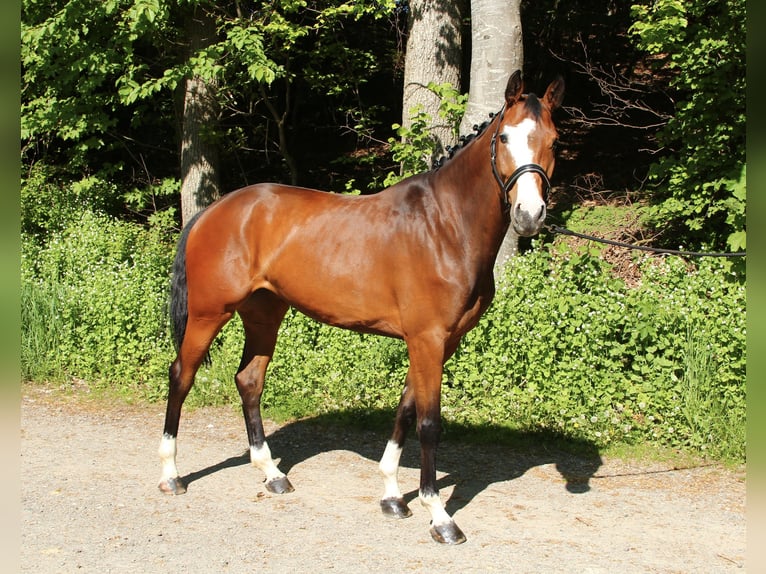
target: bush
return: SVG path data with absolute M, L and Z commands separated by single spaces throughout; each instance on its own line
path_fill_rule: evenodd
M 87 176 L 78 181 L 66 182 L 57 169 L 42 163 L 36 163 L 22 176 L 20 197 L 21 209 L 21 229 L 28 239 L 36 238 L 41 241 L 47 241 L 52 233 L 59 232 L 79 219 L 81 212 L 86 211 L 104 213 L 115 211 L 119 196 L 116 185 L 94 176 Z
M 495 302 L 445 366 L 442 404 L 445 421 L 529 431 L 544 430 L 604 446 L 616 442 L 647 442 L 708 453 L 715 457 L 744 460 L 745 374 L 745 283 L 726 260 L 702 259 L 693 266 L 680 258 L 641 257 L 635 261 L 643 277 L 637 287 L 627 287 L 601 258 L 589 253 L 544 247 L 513 259 L 500 281 Z M 168 366 L 173 357 L 166 316 L 168 272 L 174 249 L 174 236 L 160 227 L 145 228 L 86 213 L 80 220 L 54 236 L 43 250 L 26 244 L 22 265 L 22 368 L 25 379 L 83 378 L 96 385 L 119 388 L 143 399 L 165 399 Z M 409 363 L 403 342 L 331 328 L 291 310 L 283 323 L 262 401 L 267 415 L 281 417 L 305 416 L 333 410 L 390 410 L 392 418 Z M 233 377 L 240 358 L 243 337 L 238 318 L 226 325 L 211 349 L 212 364 L 200 370 L 188 404 L 238 403 Z
M 681 258 L 644 258 L 638 263 L 644 276 L 639 286 L 631 289 L 610 274 L 609 264 L 590 254 L 571 254 L 565 258 L 537 250 L 512 261 L 493 305 L 475 329 L 469 333 L 447 368 L 446 410 L 451 418 L 472 423 L 484 420 L 521 429 L 543 428 L 600 443 L 647 441 L 675 447 L 690 447 L 722 456 L 744 458 L 745 366 L 745 289 L 727 261 L 702 260 L 694 270 Z M 690 416 L 698 422 L 689 425 L 689 398 L 691 380 L 711 401 Z M 738 435 L 735 443 L 720 440 L 725 433 Z M 705 378 L 693 376 L 698 367 L 705 366 Z M 728 421 L 729 430 L 716 429 Z M 721 421 L 721 410 L 729 414 Z
M 168 273 L 173 250 L 169 232 L 159 228 L 145 229 L 138 225 L 118 221 L 107 216 L 86 211 L 61 231 L 52 233 L 46 247 L 35 249 L 33 241 L 25 240 L 22 254 L 22 372 L 26 378 L 49 378 L 60 372 L 86 379 L 119 382 L 128 386 L 155 385 L 159 377 L 164 379 L 172 350 L 166 320 Z M 157 392 L 144 390 L 147 395 L 156 396 Z

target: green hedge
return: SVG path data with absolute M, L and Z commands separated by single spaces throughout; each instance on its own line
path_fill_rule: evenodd
M 635 262 L 642 277 L 638 286 L 627 287 L 598 256 L 539 245 L 513 261 L 499 285 L 495 302 L 445 367 L 442 408 L 447 421 L 476 425 L 487 424 L 522 430 L 545 430 L 605 445 L 614 442 L 647 442 L 702 451 L 716 457 L 744 460 L 745 374 L 745 282 L 725 260 L 704 259 L 691 264 L 679 258 L 640 257 Z M 94 385 L 150 400 L 164 400 L 168 363 L 173 359 L 166 314 L 168 274 L 176 235 L 160 228 L 147 229 L 98 215 L 85 214 L 62 231 L 54 233 L 43 248 L 24 240 L 22 263 L 22 374 L 28 380 L 63 380 L 78 376 Z M 264 394 L 264 406 L 271 415 L 298 416 L 347 409 L 394 410 L 408 365 L 403 342 L 324 327 L 291 310 L 284 323 Z M 243 337 L 237 319 L 227 324 L 211 351 L 214 364 L 201 370 L 189 401 L 198 405 L 239 401 L 233 381 Z

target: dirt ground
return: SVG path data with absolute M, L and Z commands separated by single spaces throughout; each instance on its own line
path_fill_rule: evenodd
M 457 547 L 437 545 L 428 534 L 428 516 L 417 500 L 418 458 L 416 440 L 407 444 L 399 479 L 414 515 L 406 521 L 383 517 L 377 504 L 383 485 L 376 466 L 388 436 L 374 432 L 302 421 L 267 427 L 271 449 L 297 490 L 280 496 L 265 491 L 260 473 L 249 465 L 244 424 L 235 408 L 207 408 L 183 413 L 179 438 L 178 465 L 188 484 L 188 494 L 175 497 L 161 494 L 157 488 L 160 469 L 157 451 L 163 423 L 164 405 L 116 406 L 49 388 L 25 385 L 21 394 L 21 571 L 38 573 L 59 572 L 350 572 L 679 573 L 745 572 L 745 471 L 711 466 L 678 469 L 669 464 L 610 460 L 599 455 L 579 458 L 553 451 L 540 456 L 502 446 L 478 447 L 452 440 L 444 441 L 437 458 L 440 494 L 469 541 Z

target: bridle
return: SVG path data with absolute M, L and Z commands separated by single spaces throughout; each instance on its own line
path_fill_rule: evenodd
M 506 108 L 505 103 L 499 114 L 500 118 L 498 122 L 491 140 L 490 147 L 490 157 L 493 174 L 499 185 L 502 191 L 502 197 L 501 199 L 504 211 L 510 211 L 511 207 L 508 197 L 510 189 L 515 185 L 520 176 L 526 173 L 537 173 L 541 178 L 543 182 L 543 201 L 547 206 L 549 194 L 551 189 L 551 184 L 546 172 L 539 164 L 532 163 L 524 164 L 518 167 L 504 183 L 497 168 L 496 160 L 497 140 L 499 129 L 503 122 L 504 113 Z

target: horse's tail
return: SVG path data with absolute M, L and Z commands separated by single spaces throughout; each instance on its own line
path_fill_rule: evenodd
M 184 339 L 188 317 L 188 288 L 186 270 L 186 247 L 189 233 L 197 220 L 203 212 L 199 211 L 184 228 L 179 239 L 176 254 L 172 266 L 172 273 L 170 291 L 170 303 L 169 307 L 171 332 L 175 349 L 177 353 Z

